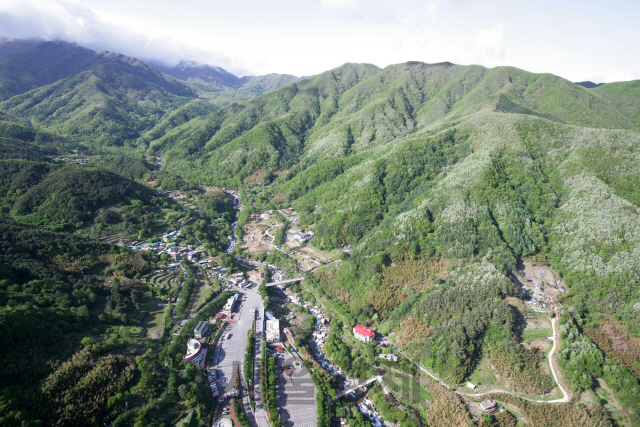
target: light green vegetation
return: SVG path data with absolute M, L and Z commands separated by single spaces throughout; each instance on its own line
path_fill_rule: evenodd
M 548 337 L 552 336 L 552 328 L 546 328 L 544 329 L 531 329 L 525 330 L 522 334 L 522 341 L 525 342 L 541 341 Z M 549 343 L 551 344 L 551 340 Z
M 7 281 L 2 287 L 8 305 L 29 313 L 29 302 L 58 314 L 50 323 L 62 331 L 83 330 L 86 314 L 102 298 L 108 298 L 102 323 L 126 323 L 140 297 L 131 286 L 116 290 L 68 275 L 100 270 L 106 275 L 128 278 L 151 271 L 165 260 L 88 242 L 71 235 L 41 234 L 46 242 L 63 242 L 61 248 L 34 238 L 38 226 L 66 232 L 98 226 L 94 219 L 112 210 L 135 217 L 130 223 L 154 236 L 183 214 L 181 243 L 194 244 L 198 238 L 220 265 L 234 264 L 233 258 L 223 254 L 235 212 L 222 190 L 203 192 L 202 185 L 240 189 L 246 213 L 240 216 L 241 227 L 249 213 L 292 206 L 300 215 L 300 227 L 316 232 L 310 246 L 339 254 L 342 262 L 306 275 L 302 295 L 310 294 L 334 323 L 325 350 L 344 370 L 361 377 L 369 376 L 376 351 L 352 339 L 351 328 L 356 322 L 377 328 L 380 334 L 395 333 L 396 344 L 451 383 L 465 383 L 484 362 L 492 364 L 496 378 L 519 393 L 538 396 L 554 387 L 543 352 L 520 345 L 520 340 L 538 337 L 543 331 L 520 333 L 521 308 L 507 303 L 524 296 L 511 278 L 519 259 L 534 256 L 557 272 L 567 290 L 561 297 L 562 347 L 557 355 L 567 386 L 575 391 L 594 387 L 594 377 L 602 377 L 631 415 L 637 413 L 640 392 L 632 361 L 616 362 L 601 330 L 600 347 L 582 332 L 601 327 L 599 313 L 610 313 L 633 338 L 640 334 L 640 196 L 640 143 L 636 81 L 587 89 L 550 74 L 536 74 L 509 67 L 492 68 L 411 62 L 381 68 L 365 64 L 348 64 L 241 102 L 211 110 L 188 86 L 132 59 L 105 54 L 99 62 L 53 81 L 35 80 L 43 85 L 28 92 L 3 88 L 2 119 L 32 123 L 40 137 L 7 129 L 5 152 L 12 159 L 44 155 L 43 133 L 60 136 L 56 148 L 70 139 L 105 157 L 88 168 L 21 162 L 1 183 L 3 226 L 20 247 L 6 246 Z M 167 321 L 161 353 L 132 368 L 152 375 L 165 362 L 175 374 L 189 370 L 178 365 L 190 328 L 221 300 L 200 309 L 170 346 Z M 514 402 L 533 423 L 574 417 L 609 425 L 606 414 L 570 403 L 543 413 L 537 407 L 501 395 L 502 400 Z M 181 188 L 187 199 L 168 207 L 166 198 L 142 190 L 139 184 L 118 174 L 141 179 L 154 178 L 159 189 Z M 198 293 L 194 274 L 181 286 L 175 281 L 170 295 L 181 297 L 175 312 L 183 318 Z M 209 409 L 200 390 L 184 383 L 170 393 L 183 407 Z M 285 268 L 290 277 L 299 275 L 294 260 L 277 250 L 258 257 Z M 122 199 L 111 201 L 101 185 L 64 187 L 69 181 L 88 182 L 90 177 L 113 183 Z M 162 172 L 147 170 L 142 151 L 165 158 Z M 434 407 L 465 408 L 446 397 L 434 397 Z M 43 285 L 61 293 L 51 302 L 39 290 Z M 17 315 L 7 307 L 1 320 L 9 325 Z M 111 423 L 118 411 L 95 416 Z M 65 284 L 34 283 L 47 277 Z M 87 197 L 74 197 L 76 189 L 86 189 Z M 121 393 L 132 388 L 124 383 L 116 385 Z M 134 415 L 148 421 L 141 406 Z M 468 412 L 461 410 L 456 417 L 468 421 Z M 68 294 L 71 308 L 59 299 Z M 18 226 L 9 217 L 31 224 Z M 123 193 L 139 191 L 132 200 Z M 201 414 L 198 424 L 211 421 Z

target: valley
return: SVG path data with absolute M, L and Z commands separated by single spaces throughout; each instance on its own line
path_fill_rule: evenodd
M 0 424 L 10 426 L 184 426 L 235 425 L 256 427 L 403 426 L 543 426 L 579 424 L 589 427 L 640 425 L 640 200 L 639 195 L 640 128 L 638 99 L 622 95 L 634 92 L 637 81 L 581 86 L 554 75 L 530 73 L 516 68 L 410 62 L 384 67 L 349 63 L 307 78 L 284 75 L 237 77 L 220 68 L 185 62 L 173 69 L 111 52 L 98 52 L 65 43 L 0 42 L 0 64 L 21 64 L 32 83 L 24 85 L 12 67 L 0 75 L 0 333 L 5 348 L 0 354 Z M 39 50 L 47 50 L 51 73 L 41 72 Z M 61 66 L 55 55 L 75 62 Z

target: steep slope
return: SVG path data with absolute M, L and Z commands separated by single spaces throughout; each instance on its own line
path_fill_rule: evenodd
M 303 160 L 311 165 L 319 158 L 334 158 L 378 148 L 428 127 L 448 126 L 481 111 L 493 111 L 542 117 L 557 122 L 591 127 L 637 129 L 632 117 L 614 106 L 611 101 L 556 76 L 530 73 L 510 67 L 487 69 L 477 66 L 459 66 L 447 63 L 437 64 L 408 63 L 391 66 L 383 70 L 372 66 L 349 64 L 293 84 L 241 104 L 235 104 L 208 116 L 199 118 L 173 130 L 150 144 L 150 153 L 166 152 L 171 164 L 184 173 L 193 173 L 210 167 L 213 171 L 212 179 L 225 179 L 229 185 L 259 169 L 288 169 Z
M 188 102 L 195 95 L 187 86 L 172 78 L 164 75 L 141 61 L 118 54 L 104 52 L 99 54 L 103 61 L 91 69 L 20 95 L 15 96 L 1 103 L 0 109 L 19 118 L 29 119 L 34 125 L 52 130 L 59 133 L 77 137 L 94 145 L 121 145 L 126 141 L 133 141 L 172 111 Z
M 635 124 L 636 128 L 640 128 L 640 79 L 635 81 L 610 83 L 593 89 L 594 93 L 599 95 L 606 99 L 619 110 L 621 111 Z
M 0 101 L 11 97 L 74 75 L 81 72 L 86 71 L 105 61 L 105 57 L 93 51 L 74 44 L 63 42 L 45 42 L 33 40 L 17 40 L 0 42 Z

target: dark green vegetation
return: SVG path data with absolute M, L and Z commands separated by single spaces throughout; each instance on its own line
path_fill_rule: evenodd
M 45 228 L 60 230 L 71 227 L 81 228 L 85 221 L 92 220 L 101 208 L 123 202 L 127 202 L 140 207 L 146 204 L 162 203 L 152 190 L 116 174 L 98 168 L 89 168 L 74 164 L 56 165 L 23 161 L 4 161 L 0 167 L 3 205 L 1 209 L 20 221 L 37 224 Z
M 60 367 L 79 349 L 81 338 L 137 312 L 135 274 L 155 267 L 126 250 L 48 229 L 100 237 L 102 229 L 150 239 L 181 218 L 184 242 L 202 241 L 207 251 L 227 266 L 234 258 L 223 254 L 234 215 L 229 201 L 221 190 L 204 185 L 241 189 L 246 214 L 290 206 L 300 213 L 300 226 L 315 233 L 311 244 L 322 250 L 346 250 L 340 262 L 307 275 L 301 290 L 323 304 L 333 324 L 326 351 L 348 372 L 367 378 L 376 353 L 350 337 L 355 322 L 375 327 L 380 334 L 394 333 L 398 345 L 451 384 L 464 384 L 481 361 L 490 363 L 508 386 L 519 393 L 540 395 L 554 388 L 542 351 L 521 346 L 520 313 L 512 302 L 526 297 L 512 279 L 521 259 L 531 259 L 554 270 L 567 291 L 559 296 L 564 307 L 559 313 L 563 339 L 558 358 L 567 385 L 578 397 L 581 389 L 601 391 L 600 378 L 615 394 L 618 405 L 638 411 L 638 337 L 640 333 L 640 202 L 639 189 L 640 113 L 638 82 L 620 82 L 587 89 L 550 74 L 535 74 L 512 68 L 409 63 L 382 68 L 352 63 L 228 106 L 238 89 L 214 91 L 201 75 L 188 84 L 167 76 L 139 61 L 113 54 L 78 51 L 79 59 L 66 68 L 51 59 L 52 77 L 30 69 L 40 61 L 29 49 L 17 46 L 21 54 L 0 55 L 1 60 L 21 65 L 13 75 L 1 67 L 0 142 L 4 232 L 3 297 L 7 316 L 48 317 L 56 340 L 68 346 L 53 353 Z M 147 365 L 109 358 L 109 369 L 135 373 L 133 378 L 157 378 L 153 365 L 170 365 L 169 393 L 180 407 L 199 408 L 199 422 L 206 423 L 207 393 L 178 375 L 199 375 L 178 365 L 187 337 L 181 333 L 169 347 L 170 314 L 165 323 L 162 353 L 145 355 Z M 18 420 L 54 369 L 44 363 L 33 373 L 8 362 L 19 388 L 3 391 L 5 412 Z M 609 425 L 597 403 L 592 411 L 570 402 L 549 418 L 531 404 L 522 409 L 533 422 L 573 415 L 597 425 Z M 169 400 L 161 398 L 118 414 L 120 425 L 149 422 L 167 407 Z M 470 419 L 461 402 L 437 395 L 427 421 L 437 426 L 437 408 L 450 409 L 463 421 Z M 77 151 L 97 155 L 89 167 L 48 163 L 49 156 Z M 181 189 L 185 199 L 178 204 L 139 185 L 151 178 L 160 189 Z M 119 393 L 133 394 L 128 380 L 110 384 L 111 396 L 95 396 L 93 409 Z M 296 265 L 279 251 L 265 256 L 294 274 Z M 617 423 L 638 423 L 632 413 L 608 406 Z M 264 390 L 272 406 L 271 360 L 266 358 Z M 144 154 L 165 159 L 160 172 Z M 37 345 L 29 353 L 39 360 L 49 360 Z M 256 82 L 254 94 L 279 86 Z M 111 421 L 115 413 L 95 413 L 96 419 Z M 76 416 L 59 413 L 50 424 Z M 120 291 L 112 291 L 114 276 L 122 282 Z M 111 301 L 115 315 L 100 308 Z M 60 57 L 72 54 L 73 48 L 65 45 Z M 197 316 L 215 307 L 206 305 Z M 623 354 L 620 339 L 630 350 Z
M 254 377 L 255 345 L 255 339 L 254 330 L 253 326 L 248 332 L 247 345 L 245 349 L 244 370 L 243 374 L 244 374 L 245 383 L 248 384 L 250 380 L 252 382 Z

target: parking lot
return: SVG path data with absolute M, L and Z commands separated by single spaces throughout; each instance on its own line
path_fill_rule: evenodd
M 232 311 L 232 319 L 237 321 L 237 323 L 228 323 L 223 331 L 212 356 L 210 366 L 216 370 L 218 388 L 221 395 L 229 392 L 235 389 L 234 384 L 238 368 L 242 371 L 242 364 L 244 359 L 247 342 L 247 332 L 252 326 L 255 315 L 252 310 L 260 307 L 261 302 L 256 289 L 245 291 L 237 291 L 241 296 L 240 301 L 237 301 Z
M 289 355 L 285 353 L 278 355 L 276 359 L 276 377 L 277 385 L 276 389 L 277 399 L 276 404 L 284 427 L 315 427 L 317 424 L 316 389 L 310 374 L 306 368 L 301 364 L 301 360 L 297 358 L 293 358 Z M 282 367 L 286 365 L 295 365 L 295 369 L 291 376 L 284 375 Z

